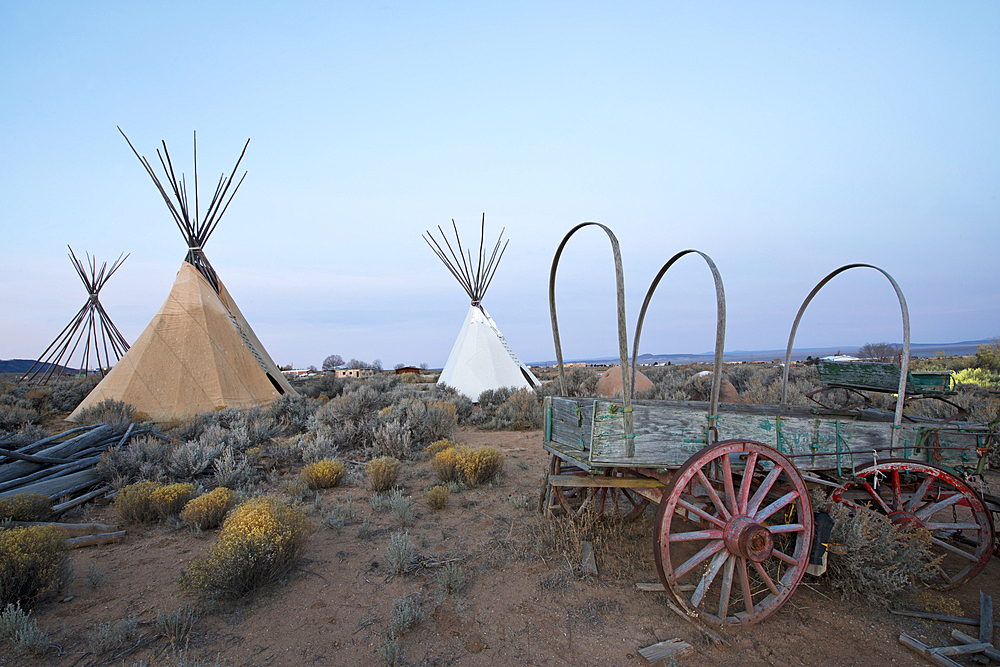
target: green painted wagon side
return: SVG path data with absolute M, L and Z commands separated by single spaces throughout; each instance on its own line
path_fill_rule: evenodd
M 900 368 L 890 363 L 848 361 L 848 362 L 829 361 L 818 363 L 817 370 L 820 381 L 827 386 L 891 393 L 899 392 Z M 908 371 L 907 376 L 906 394 L 913 395 L 942 396 L 955 394 L 953 378 L 951 371 Z
M 941 425 L 913 424 L 893 425 L 891 415 L 865 410 L 856 419 L 803 407 L 728 403 L 721 404 L 716 419 L 717 434 L 710 434 L 709 403 L 701 402 L 632 401 L 634 437 L 627 437 L 624 430 L 624 404 L 612 400 L 546 398 L 546 434 L 560 455 L 588 467 L 677 468 L 710 442 L 734 439 L 753 440 L 767 445 L 792 458 L 799 470 L 827 470 L 846 475 L 879 459 L 905 458 L 953 468 L 974 469 L 979 465 L 979 451 L 989 434 L 985 428 L 959 423 Z M 634 443 L 634 454 L 629 455 L 629 439 Z

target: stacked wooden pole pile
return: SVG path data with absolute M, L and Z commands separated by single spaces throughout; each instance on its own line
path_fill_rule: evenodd
M 122 446 L 134 433 L 131 425 L 124 435 L 114 431 L 110 426 L 99 424 L 72 429 L 13 450 L 4 447 L 5 438 L 0 438 L 0 498 L 29 493 L 46 495 L 53 504 L 51 513 L 58 514 L 107 492 L 108 488 L 103 485 L 94 467 L 109 448 Z

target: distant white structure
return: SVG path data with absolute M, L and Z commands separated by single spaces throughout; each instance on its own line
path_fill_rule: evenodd
M 539 381 L 515 353 L 481 303 L 506 248 L 506 243 L 501 250 L 502 231 L 487 261 L 482 244 L 485 223 L 483 218 L 478 264 L 473 264 L 471 254 L 465 255 L 453 220 L 457 251 L 453 250 L 443 231 L 438 227 L 449 256 L 428 230 L 424 239 L 462 286 L 471 299 L 470 309 L 438 381 L 448 385 L 475 401 L 484 390 L 504 387 L 533 388 L 539 385 Z
M 859 358 L 848 355 L 832 355 L 819 358 L 822 361 L 836 361 L 840 362 L 861 361 Z

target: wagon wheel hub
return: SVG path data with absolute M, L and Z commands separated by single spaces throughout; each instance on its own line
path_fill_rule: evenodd
M 725 543 L 729 551 L 753 562 L 760 563 L 766 560 L 771 554 L 774 546 L 772 535 L 768 529 L 747 516 L 741 516 L 733 519 L 727 524 L 724 534 Z
M 924 522 L 920 520 L 917 516 L 909 512 L 900 510 L 889 513 L 887 516 L 894 525 L 906 527 L 914 526 L 919 527 L 924 527 Z

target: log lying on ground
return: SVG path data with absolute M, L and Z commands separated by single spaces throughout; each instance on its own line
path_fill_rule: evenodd
M 101 425 L 92 430 L 64 442 L 43 449 L 34 455 L 49 458 L 68 458 L 72 455 L 85 450 L 102 446 L 107 447 L 104 441 L 115 437 L 114 432 L 110 426 Z M 43 469 L 44 464 L 24 461 L 17 461 L 0 467 L 0 482 L 7 482 L 19 479 Z
M 65 544 L 67 549 L 106 544 L 117 542 L 124 538 L 126 531 L 122 530 L 117 532 L 96 534 L 78 537 L 73 537 L 66 540 Z
M 69 537 L 86 536 L 102 533 L 112 533 L 118 531 L 118 526 L 99 523 L 73 523 L 49 522 L 11 521 L 9 525 L 14 528 L 21 527 L 42 526 L 58 528 L 64 530 Z

